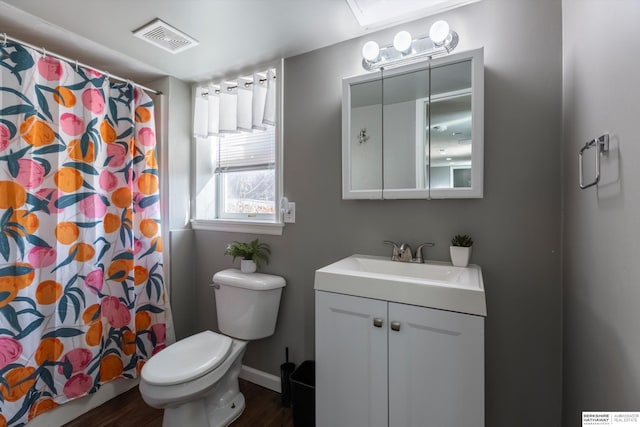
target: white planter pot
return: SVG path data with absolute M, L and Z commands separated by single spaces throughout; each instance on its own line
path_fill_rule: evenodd
M 241 272 L 244 273 L 252 273 L 256 271 L 256 265 L 254 261 L 252 260 L 248 260 L 242 259 L 241 262 Z
M 471 255 L 471 251 L 472 247 L 450 246 L 450 253 L 452 264 L 459 267 L 465 267 L 469 264 L 469 260 Z

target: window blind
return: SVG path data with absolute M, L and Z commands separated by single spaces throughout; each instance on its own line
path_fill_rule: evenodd
M 266 131 L 256 130 L 251 133 L 242 132 L 234 134 L 226 134 L 217 138 L 216 168 L 214 172 L 219 173 L 239 171 L 270 169 L 274 169 L 276 161 L 275 144 L 275 128 L 268 125 Z

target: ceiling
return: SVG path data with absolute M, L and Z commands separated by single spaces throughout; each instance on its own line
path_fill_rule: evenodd
M 165 75 L 170 75 L 189 82 L 213 79 L 282 57 L 293 56 L 363 35 L 368 31 L 359 25 L 346 0 L 110 0 L 5 0 L 0 2 L 0 34 L 5 32 L 10 36 L 91 65 L 101 70 L 143 83 Z M 176 54 L 169 53 L 135 37 L 132 32 L 158 17 L 200 42 L 198 46 Z M 429 7 L 422 11 L 417 11 L 409 17 L 398 12 L 398 20 L 387 20 L 376 29 L 419 18 L 434 13 L 434 3 L 451 3 L 458 5 L 471 0 L 419 0 Z M 406 12 L 402 7 L 404 3 L 415 6 L 416 0 L 395 0 L 389 4 L 393 11 Z M 351 5 L 372 3 L 372 0 L 350 0 Z M 440 6 L 440 11 L 454 6 Z

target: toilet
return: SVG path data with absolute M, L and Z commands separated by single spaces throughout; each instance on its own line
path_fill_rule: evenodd
M 217 272 L 213 277 L 218 324 L 221 334 L 207 330 L 178 341 L 151 357 L 142 368 L 139 389 L 143 400 L 152 407 L 164 409 L 163 426 L 218 427 L 227 426 L 240 416 L 245 406 L 244 396 L 239 390 L 238 379 L 247 342 L 274 335 L 282 290 L 286 283 L 282 277 L 259 273 L 244 274 L 235 268 Z

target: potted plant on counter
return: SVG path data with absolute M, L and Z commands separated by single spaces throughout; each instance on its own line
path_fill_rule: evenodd
M 467 235 L 456 235 L 451 239 L 450 254 L 453 266 L 466 267 L 469 263 L 473 241 L 471 237 Z
M 225 255 L 231 255 L 234 262 L 236 258 L 241 258 L 241 271 L 244 273 L 254 273 L 258 267 L 259 269 L 262 261 L 269 263 L 269 259 L 271 252 L 268 243 L 260 243 L 258 239 L 256 239 L 248 243 L 235 241 L 227 245 L 225 252 Z

